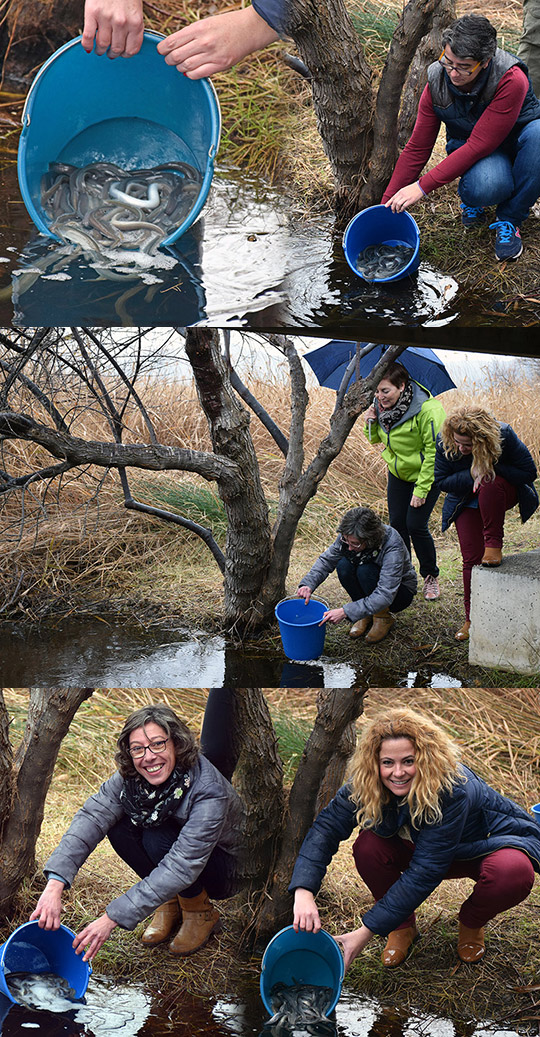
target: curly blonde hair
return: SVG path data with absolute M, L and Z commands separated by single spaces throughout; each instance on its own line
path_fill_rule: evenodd
M 450 791 L 456 783 L 464 779 L 458 768 L 460 753 L 459 746 L 439 727 L 427 717 L 408 708 L 393 708 L 379 714 L 369 722 L 363 732 L 350 764 L 349 777 L 351 788 L 351 799 L 357 807 L 357 821 L 361 828 L 374 828 L 382 821 L 383 808 L 391 799 L 391 793 L 381 782 L 379 767 L 380 750 L 383 740 L 391 738 L 407 738 L 414 744 L 416 772 L 407 799 L 412 824 L 417 829 L 421 823 L 432 824 L 439 822 L 442 818 L 440 799 L 441 793 Z
M 491 413 L 480 407 L 464 406 L 446 418 L 440 430 L 440 434 L 445 456 L 451 458 L 461 456 L 454 442 L 454 433 L 469 437 L 472 442 L 472 466 L 482 478 L 492 479 L 495 477 L 494 466 L 500 456 L 502 449 L 501 429 L 500 424 Z

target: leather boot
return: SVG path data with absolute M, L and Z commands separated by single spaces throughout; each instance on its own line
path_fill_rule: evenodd
M 205 945 L 212 934 L 220 929 L 220 917 L 218 911 L 210 901 L 204 889 L 198 896 L 191 898 L 178 897 L 182 912 L 183 921 L 178 933 L 170 944 L 169 949 L 172 954 L 183 956 L 190 955 Z
M 466 620 L 463 624 L 461 628 L 456 632 L 454 636 L 457 641 L 464 641 L 469 639 L 469 633 L 471 624 L 470 620 Z
M 372 628 L 366 636 L 365 641 L 369 643 L 375 643 L 381 641 L 389 632 L 395 622 L 395 617 L 391 615 L 387 607 L 378 613 L 374 614 Z
M 386 945 L 381 957 L 382 963 L 387 967 L 394 967 L 401 964 L 406 958 L 411 946 L 418 936 L 418 931 L 415 925 L 408 927 L 396 930 L 389 933 Z
M 471 929 L 459 922 L 459 931 L 457 951 L 461 961 L 468 963 L 474 963 L 480 960 L 483 956 L 485 952 L 484 937 L 484 928 Z
M 502 561 L 502 549 L 494 547 L 486 547 L 480 564 L 484 567 L 497 567 L 501 565 Z
M 363 635 L 368 629 L 372 622 L 372 618 L 373 617 L 369 616 L 355 622 L 351 627 L 349 631 L 349 636 L 352 638 L 357 638 Z
M 155 946 L 163 942 L 168 938 L 177 922 L 180 920 L 181 916 L 180 906 L 177 897 L 161 905 L 153 914 L 151 922 L 145 930 L 141 938 L 141 942 L 146 946 Z

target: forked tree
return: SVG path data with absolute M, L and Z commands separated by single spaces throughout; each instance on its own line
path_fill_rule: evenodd
M 282 429 L 246 388 L 231 364 L 224 337 L 216 330 L 189 328 L 184 340 L 172 333 L 168 347 L 153 346 L 152 333 L 138 332 L 127 339 L 99 330 L 73 328 L 0 333 L 0 499 L 14 494 L 19 502 L 21 529 L 33 494 L 39 520 L 43 522 L 47 495 L 62 490 L 62 479 L 90 469 L 97 497 L 106 473 L 117 472 L 125 508 L 190 530 L 205 542 L 223 579 L 224 626 L 241 634 L 259 628 L 272 619 L 276 603 L 285 596 L 285 583 L 298 523 L 358 419 L 371 400 L 377 383 L 405 345 L 390 346 L 366 378 L 358 378 L 348 389 L 346 376 L 326 431 L 312 457 L 306 458 L 304 445 L 308 396 L 304 366 L 293 340 L 280 336 L 265 337 L 268 349 L 277 349 L 289 367 L 289 400 L 279 408 L 289 426 Z M 164 413 L 152 414 L 145 400 L 146 375 L 183 354 L 183 348 L 192 370 L 212 449 L 180 447 Z M 132 488 L 133 474 L 140 470 L 196 473 L 216 487 L 225 510 L 227 529 L 224 551 L 210 529 L 180 514 L 141 500 Z M 275 519 L 271 520 L 250 426 L 251 419 L 263 422 L 283 457 Z M 16 591 L 4 588 L 6 603 Z M 25 454 L 25 470 L 21 475 L 21 456 Z M 351 370 L 362 352 L 359 346 Z

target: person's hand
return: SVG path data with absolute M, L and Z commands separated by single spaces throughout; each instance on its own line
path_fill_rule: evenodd
M 385 207 L 390 207 L 393 212 L 399 212 L 406 209 L 424 197 L 424 193 L 416 182 L 407 186 L 402 188 L 397 192 L 385 203 Z
M 477 476 L 474 478 L 473 487 L 473 493 L 477 493 L 479 489 L 483 482 L 483 476 Z
M 417 496 L 413 494 L 410 501 L 410 506 L 414 508 L 418 508 L 425 504 L 427 498 L 422 498 Z
M 37 903 L 36 907 L 30 916 L 29 921 L 37 920 L 40 928 L 48 930 L 55 930 L 59 928 L 61 923 L 61 913 L 62 909 L 61 900 L 61 895 L 64 888 L 64 883 L 55 879 L 50 879 L 47 884 Z
M 364 415 L 364 421 L 368 422 L 368 421 L 377 419 L 377 415 L 374 404 L 371 404 L 369 408 L 366 411 Z
M 297 596 L 304 598 L 307 606 L 310 599 L 312 592 L 309 587 L 302 585 L 297 590 Z
M 95 41 L 95 51 L 99 56 L 107 53 L 109 58 L 134 56 L 140 50 L 143 39 L 143 0 L 86 0 L 84 12 L 84 24 L 81 44 L 87 52 L 91 52 Z
M 321 923 L 315 899 L 311 891 L 301 888 L 297 888 L 295 892 L 294 901 L 293 926 L 295 932 L 302 930 L 317 933 L 321 928 Z
M 101 917 L 91 923 L 75 936 L 72 945 L 78 955 L 85 951 L 82 960 L 86 962 L 92 960 L 95 955 L 107 940 L 117 923 L 111 920 L 105 912 Z
M 336 941 L 342 945 L 344 952 L 344 965 L 346 971 L 352 962 L 361 952 L 370 941 L 374 934 L 366 927 L 362 925 L 360 929 L 334 937 Z
M 190 79 L 199 79 L 229 69 L 249 54 L 266 46 L 278 39 L 278 33 L 250 6 L 242 9 L 212 16 L 196 21 L 172 34 L 158 44 L 158 51 L 169 65 L 174 65 Z
M 326 622 L 336 624 L 340 622 L 346 618 L 345 610 L 341 607 L 334 609 L 328 610 L 324 613 L 321 621 L 318 626 L 322 625 Z

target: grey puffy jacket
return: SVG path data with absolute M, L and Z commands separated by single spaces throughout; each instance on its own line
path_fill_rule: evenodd
M 371 594 L 360 600 L 347 603 L 343 606 L 347 619 L 353 623 L 361 619 L 374 614 L 391 605 L 401 585 L 416 593 L 417 587 L 417 575 L 412 565 L 409 553 L 399 533 L 390 526 L 385 525 L 383 542 L 374 563 L 381 569 L 377 586 Z M 333 544 L 319 556 L 309 572 L 300 582 L 299 586 L 308 586 L 313 592 L 336 567 L 343 555 L 341 536 L 338 536 Z
M 231 878 L 234 874 L 243 838 L 244 807 L 240 798 L 232 786 L 206 758 L 201 756 L 191 771 L 192 783 L 173 815 L 183 826 L 171 849 L 151 873 L 109 904 L 106 909 L 110 918 L 123 928 L 131 930 L 159 906 L 193 883 L 202 871 L 215 847 L 219 846 L 230 858 Z M 79 868 L 124 813 L 119 796 L 125 779 L 117 771 L 84 804 L 75 816 L 68 830 L 43 867 L 47 877 L 51 873 L 62 877 L 69 888 Z

